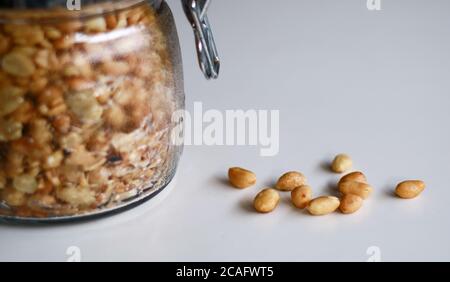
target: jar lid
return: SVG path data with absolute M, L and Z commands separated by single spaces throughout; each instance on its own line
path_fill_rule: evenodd
M 85 5 L 96 4 L 108 2 L 114 2 L 111 0 L 0 0 L 0 8 L 11 9 L 36 9 L 62 7 L 72 8 L 73 7 L 82 7 Z M 151 0 L 147 2 L 149 2 L 153 5 L 159 5 L 162 0 Z M 127 0 L 121 0 L 125 2 L 129 0 Z

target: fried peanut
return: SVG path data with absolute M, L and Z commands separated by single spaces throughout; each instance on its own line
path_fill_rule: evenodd
M 419 180 L 408 180 L 402 182 L 398 184 L 395 191 L 396 195 L 400 197 L 401 198 L 407 199 L 411 199 L 417 197 L 424 190 L 426 185 L 423 181 Z
M 283 191 L 291 191 L 295 188 L 306 184 L 306 178 L 302 173 L 294 171 L 292 171 L 284 174 L 279 178 L 276 184 L 276 189 Z
M 35 192 L 37 188 L 37 182 L 34 176 L 30 175 L 22 175 L 15 177 L 13 180 L 13 186 L 16 190 L 27 194 L 31 194 Z
M 20 77 L 29 77 L 35 72 L 36 68 L 33 62 L 30 58 L 23 54 L 18 52 L 11 52 L 3 57 L 1 66 L 6 73 Z
M 353 213 L 360 209 L 362 205 L 363 201 L 363 199 L 359 196 L 352 194 L 345 194 L 341 199 L 341 200 L 339 208 L 342 213 L 347 214 Z
M 358 196 L 362 198 L 363 199 L 367 199 L 372 192 L 372 187 L 368 184 L 355 181 L 346 181 L 339 183 L 338 187 L 340 192 L 343 194 L 353 194 Z
M 4 141 L 2 142 L 16 140 L 22 137 L 22 133 L 23 125 L 19 122 L 10 119 L 6 119 L 0 118 L 0 141 Z
M 280 200 L 280 196 L 278 192 L 274 189 L 270 188 L 266 188 L 258 193 L 255 198 L 253 203 L 254 205 L 255 210 L 261 213 L 267 213 L 273 211 L 277 206 Z
M 294 205 L 298 208 L 302 209 L 306 207 L 311 199 L 312 197 L 312 191 L 309 185 L 303 185 L 293 189 L 291 192 L 291 200 Z
M 338 154 L 334 159 L 332 162 L 331 167 L 332 171 L 336 172 L 337 173 L 341 173 L 351 169 L 352 165 L 352 162 L 351 157 L 345 154 Z
M 246 188 L 255 184 L 256 182 L 256 175 L 252 172 L 248 170 L 238 167 L 233 167 L 228 170 L 228 176 L 230 184 L 237 188 Z
M 0 88 L 0 117 L 5 116 L 13 112 L 24 102 L 24 98 L 23 97 L 25 93 L 26 92 L 22 89 L 18 87 L 10 86 L 6 86 L 8 87 L 4 87 Z
M 368 184 L 367 183 L 367 179 L 365 175 L 362 172 L 358 171 L 354 171 L 356 172 L 352 172 L 345 175 L 339 180 L 339 184 L 340 183 L 348 181 L 354 181 L 364 183 Z
M 333 212 L 339 207 L 340 203 L 339 199 L 337 197 L 331 196 L 321 196 L 310 201 L 307 207 L 307 209 L 311 215 L 325 215 Z

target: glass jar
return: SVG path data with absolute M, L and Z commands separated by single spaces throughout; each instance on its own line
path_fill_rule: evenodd
M 117 212 L 154 196 L 168 184 L 174 175 L 182 146 L 171 141 L 172 130 L 180 126 L 182 119 L 173 119 L 174 113 L 184 108 L 183 78 L 178 38 L 171 13 L 165 2 L 136 0 L 106 1 L 3 1 L 0 5 L 0 217 L 7 220 L 41 221 L 70 220 Z M 208 78 L 217 76 L 218 62 L 209 27 L 204 11 L 209 1 L 183 1 L 186 13 L 193 26 L 199 48 L 200 65 Z

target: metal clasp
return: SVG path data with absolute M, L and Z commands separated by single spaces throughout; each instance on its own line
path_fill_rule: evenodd
M 182 0 L 185 13 L 193 28 L 195 37 L 199 64 L 202 71 L 207 79 L 214 79 L 218 78 L 220 66 L 220 61 L 210 25 L 206 13 L 211 0 Z

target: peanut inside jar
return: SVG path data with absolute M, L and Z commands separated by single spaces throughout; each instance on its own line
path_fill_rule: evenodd
M 30 23 L 1 21 L 0 28 L 0 186 L 1 214 L 29 217 L 42 217 L 79 214 L 101 207 L 113 206 L 150 188 L 166 172 L 171 150 L 169 135 L 171 127 L 171 115 L 175 109 L 173 68 L 165 38 L 158 21 L 156 11 L 147 5 L 141 4 L 130 8 L 105 14 L 76 19 L 71 18 L 54 21 L 40 21 L 35 19 Z

